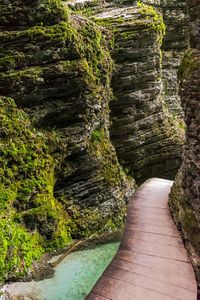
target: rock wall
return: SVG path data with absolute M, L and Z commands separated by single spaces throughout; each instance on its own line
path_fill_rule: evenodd
M 165 98 L 170 101 L 168 103 L 171 110 L 176 114 L 183 114 L 181 105 L 180 104 L 180 98 L 177 89 L 177 70 L 184 53 L 184 51 L 188 48 L 189 44 L 188 28 L 189 24 L 188 5 L 186 0 L 179 1 L 175 0 L 168 0 L 164 1 L 156 0 L 143 0 L 138 2 L 152 6 L 156 9 L 163 15 L 163 20 L 166 26 L 166 31 L 163 40 L 162 50 L 163 54 L 163 77 L 165 94 Z M 117 1 L 108 1 L 108 2 L 99 0 L 97 1 L 86 0 L 82 1 L 75 0 L 71 1 L 63 2 L 67 4 L 73 9 L 78 10 L 83 10 L 86 15 L 90 15 L 99 12 L 106 11 L 115 7 L 119 8 L 126 6 L 130 6 L 130 1 L 125 0 Z M 166 72 L 167 71 L 171 71 L 170 77 Z M 136 5 L 136 2 L 137 1 L 133 1 L 132 5 Z
M 151 7 L 141 4 L 137 8 L 136 6 L 128 7 L 123 3 L 120 8 L 112 8 L 102 9 L 103 12 L 95 16 L 95 21 L 104 26 L 112 30 L 114 27 L 114 48 L 112 56 L 116 64 L 116 68 L 113 76 L 112 85 L 116 101 L 111 102 L 111 116 L 112 122 L 111 133 L 111 137 L 117 152 L 120 161 L 128 173 L 132 175 L 138 182 L 142 182 L 149 177 L 158 176 L 165 178 L 173 179 L 180 165 L 181 151 L 181 146 L 184 140 L 183 131 L 184 126 L 182 120 L 178 117 L 181 113 L 179 99 L 177 95 L 178 87 L 176 69 L 180 58 L 178 54 L 173 52 L 173 44 L 170 50 L 162 52 L 166 59 L 162 60 L 161 45 L 165 27 L 161 15 Z M 163 47 L 170 48 L 167 38 Z M 173 109 L 171 109 L 170 101 L 173 102 Z M 174 81 L 171 87 L 170 80 Z
M 129 1 L 98 1 L 94 3 L 86 0 L 80 1 L 65 2 L 74 10 L 82 10 L 86 15 L 90 15 L 99 24 L 113 32 L 113 42 L 114 48 L 112 56 L 116 64 L 116 68 L 113 77 L 112 86 L 116 100 L 111 103 L 111 117 L 112 121 L 111 138 L 116 149 L 119 160 L 127 172 L 133 176 L 139 183 L 152 176 L 158 176 L 173 180 L 181 163 L 182 146 L 184 142 L 184 122 L 182 121 L 183 113 L 180 103 L 180 97 L 178 93 L 178 85 L 177 72 L 183 53 L 188 46 L 187 22 L 188 18 L 186 1 L 161 1 L 147 1 L 133 2 L 131 6 Z M 152 26 L 148 23 L 147 19 L 151 19 Z M 161 14 L 166 25 L 166 31 L 162 19 Z M 164 30 L 166 34 L 162 40 Z
M 182 166 L 176 179 L 170 197 L 170 205 L 174 218 L 182 233 L 192 262 L 196 273 L 198 284 L 200 287 L 200 202 L 199 204 L 200 196 L 200 125 L 199 121 L 200 117 L 200 1 L 190 1 L 190 5 L 189 7 L 191 19 L 191 26 L 190 30 L 191 34 L 190 38 L 191 44 L 191 49 L 185 56 L 182 62 L 179 72 L 181 80 L 181 95 L 182 103 L 185 115 L 185 120 L 187 128 L 186 135 L 186 145 L 184 150 Z
M 189 46 L 188 23 L 189 19 L 188 12 L 188 6 L 186 0 L 182 1 L 173 0 L 159 1 L 153 1 L 143 0 L 144 3 L 150 4 L 157 8 L 163 15 L 163 20 L 166 26 L 166 30 L 165 35 L 163 39 L 162 50 L 162 71 L 163 93 L 164 98 L 169 110 L 174 116 L 183 117 L 183 112 L 180 99 L 179 92 L 179 87 L 177 74 L 178 68 L 185 52 Z
M 0 215 L 1 252 L 0 261 L 0 280 L 21 276 L 31 264 L 34 259 L 39 257 L 44 252 L 67 245 L 73 239 L 93 236 L 123 227 L 126 212 L 126 201 L 135 188 L 134 181 L 126 177 L 119 164 L 109 136 L 109 103 L 113 96 L 110 86 L 110 80 L 113 64 L 105 39 L 99 27 L 92 22 L 78 15 L 71 16 L 59 1 L 46 0 L 36 1 L 8 1 L 0 0 L 0 96 L 0 140 L 1 144 L 0 165 L 0 201 L 2 208 Z
M 177 107 L 171 105 L 174 96 L 177 100 L 176 70 L 178 51 L 175 51 L 175 36 L 171 41 L 166 38 L 164 43 L 165 51 L 163 65 L 166 72 L 162 71 L 161 45 L 165 26 L 159 13 L 151 7 L 141 4 L 132 6 L 126 1 L 103 3 L 99 0 L 94 5 L 89 2 L 70 5 L 76 13 L 71 13 L 68 7 L 69 3 L 64 7 L 59 0 L 16 0 L 0 0 L 0 141 L 2 146 L 0 158 L 0 204 L 2 208 L 0 215 L 0 231 L 3 252 L 0 258 L 0 280 L 15 278 L 22 275 L 36 258 L 46 251 L 65 246 L 74 239 L 88 237 L 115 230 L 123 226 L 126 213 L 126 201 L 136 188 L 132 178 L 128 178 L 120 166 L 118 158 L 127 173 L 131 174 L 140 182 L 151 176 L 173 177 L 180 164 L 181 149 L 183 142 L 183 125 L 176 115 L 181 114 Z M 174 88 L 167 79 L 170 75 L 174 78 Z M 173 21 L 172 32 L 180 24 Z M 77 15 L 77 11 L 81 7 L 81 15 Z M 90 19 L 82 17 L 92 15 Z

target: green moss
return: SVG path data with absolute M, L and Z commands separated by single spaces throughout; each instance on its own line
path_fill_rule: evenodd
M 94 75 L 102 80 L 102 76 L 109 84 L 110 75 L 113 69 L 113 62 L 111 58 L 111 55 L 107 47 L 107 43 L 105 37 L 102 33 L 101 29 L 95 23 L 91 21 L 87 21 L 84 26 L 78 27 L 77 30 L 79 34 L 78 41 L 80 57 L 84 56 L 87 60 L 88 64 L 92 70 Z
M 0 59 L 0 69 L 4 70 L 4 73 L 0 73 L 0 77 L 1 85 L 4 89 L 13 85 L 15 90 L 24 80 L 32 81 L 28 84 L 33 84 L 37 81 L 42 84 L 42 79 L 40 75 L 43 69 L 47 68 L 48 62 L 61 61 L 65 60 L 68 65 L 69 66 L 70 61 L 67 62 L 67 58 L 80 59 L 84 62 L 83 70 L 87 72 L 88 86 L 95 82 L 96 86 L 101 80 L 105 84 L 109 84 L 110 76 L 113 69 L 113 63 L 108 49 L 106 45 L 106 40 L 102 33 L 100 28 L 91 21 L 86 20 L 82 20 L 81 25 L 77 19 L 69 21 L 71 22 L 61 22 L 55 25 L 49 26 L 35 26 L 23 31 L 7 32 L 0 33 L 0 41 L 6 44 L 9 42 L 24 39 L 31 42 L 27 44 L 29 48 L 34 43 L 48 43 L 50 46 L 50 50 L 38 50 L 36 54 L 30 53 L 26 54 L 23 52 L 19 52 L 14 42 L 11 49 L 6 50 L 6 55 L 2 55 Z M 54 43 L 58 44 L 60 48 L 59 52 L 54 49 Z M 37 65 L 37 67 L 27 67 L 27 63 L 31 65 Z M 45 60 L 45 67 L 42 66 Z M 1 54 L 5 54 L 3 50 Z M 81 72 L 81 68 L 77 71 Z
M 159 38 L 160 44 L 162 44 L 162 39 L 165 34 L 166 30 L 166 27 L 163 21 L 163 18 L 161 14 L 152 7 L 153 6 L 143 4 L 140 0 L 137 4 L 139 8 L 140 7 L 139 13 L 144 16 L 145 16 L 146 20 L 151 20 L 152 18 L 152 22 L 150 25 L 154 30 L 158 31 L 160 35 Z
M 62 20 L 68 20 L 68 11 L 63 5 L 60 0 L 39 0 L 41 1 L 34 0 L 28 5 L 22 3 L 22 1 L 10 1 L 9 4 L 2 0 L 0 0 L 0 17 L 2 26 L 4 26 L 13 28 L 13 23 L 15 30 L 18 26 L 21 28 L 25 28 L 41 24 L 53 24 L 57 23 Z
M 15 228 L 19 228 L 24 236 L 27 258 L 24 264 L 24 253 L 20 247 L 20 237 L 11 235 L 11 241 L 14 248 L 12 254 L 13 258 L 10 262 L 8 272 L 5 268 L 6 262 L 4 257 L 10 258 L 9 250 L 3 245 L 5 254 L 1 258 L 2 270 L 0 281 L 11 276 L 21 276 L 36 258 L 46 251 L 62 247 L 71 241 L 71 237 L 86 237 L 110 230 L 123 224 L 124 212 L 115 217 L 111 217 L 103 218 L 100 210 L 96 211 L 93 207 L 89 208 L 73 207 L 73 212 L 61 205 L 53 196 L 55 166 L 49 143 L 50 134 L 39 132 L 33 128 L 26 114 L 17 108 L 13 101 L 9 98 L 1 98 L 0 107 L 0 134 L 1 138 L 0 163 L 0 173 L 1 181 L 0 188 L 1 194 L 0 203 L 1 213 L 0 217 L 2 221 L 9 212 L 9 218 L 13 228 L 12 233 L 16 232 Z M 109 53 L 105 46 L 105 41 L 99 28 L 91 22 L 81 26 L 74 24 L 73 30 L 67 33 L 67 27 L 63 24 L 46 29 L 42 26 L 26 30 L 23 34 L 30 39 L 44 38 L 53 42 L 56 36 L 64 44 L 69 37 L 75 47 L 80 59 L 71 61 L 60 61 L 54 66 L 56 74 L 67 74 L 74 72 L 80 75 L 80 80 L 84 82 L 84 86 L 90 93 L 90 97 L 96 99 L 98 94 L 99 101 L 103 101 L 102 91 L 98 84 L 103 80 L 103 84 L 108 86 L 112 69 L 112 61 Z M 14 88 L 22 86 L 27 86 L 42 84 L 45 73 L 49 67 L 27 67 L 21 70 L 15 69 L 20 59 L 14 57 L 10 63 L 12 70 L 1 74 L 1 85 Z M 107 161 L 110 165 L 104 164 L 99 175 L 112 184 L 116 184 L 118 169 L 117 165 L 112 170 L 112 164 L 108 159 L 113 159 L 114 155 L 107 155 L 110 151 L 108 145 L 102 149 L 107 156 Z M 18 103 L 24 100 L 24 91 L 19 88 L 16 94 Z M 101 142 L 101 137 L 94 133 L 92 138 Z M 94 141 L 93 150 L 99 148 Z M 100 161 L 104 160 L 102 151 Z M 4 59 L 2 66 L 6 64 Z M 7 235 L 7 227 L 4 231 Z
M 162 15 L 153 8 L 152 6 L 146 5 L 140 2 L 137 7 L 134 11 L 126 11 L 129 17 L 125 18 L 121 17 L 112 17 L 112 16 L 104 18 L 93 18 L 97 24 L 110 29 L 116 36 L 118 34 L 124 37 L 124 39 L 130 39 L 132 36 L 134 39 L 134 34 L 137 35 L 140 30 L 148 30 L 146 31 L 152 30 L 157 32 L 158 36 L 158 42 L 162 45 L 162 41 L 164 34 L 165 36 L 166 27 L 163 21 Z M 121 26 L 129 28 L 132 27 L 135 29 L 135 32 L 129 30 L 121 32 Z M 129 15 L 132 14 L 132 17 Z
M 13 43 L 12 47 L 6 51 L 2 49 L 0 60 L 0 70 L 8 70 L 20 67 L 27 66 L 27 62 L 31 65 L 35 64 L 36 65 L 42 64 L 50 59 L 55 61 L 71 55 L 73 51 L 73 56 L 79 58 L 78 37 L 77 31 L 75 29 L 69 22 L 61 22 L 55 25 L 49 26 L 43 26 L 43 25 L 32 27 L 28 29 L 21 31 L 4 32 L 0 33 L 0 39 L 1 43 Z M 45 45 L 45 49 L 43 50 L 38 49 L 36 53 L 34 52 L 28 51 L 27 54 L 23 52 L 23 48 L 19 53 L 18 43 L 22 40 L 26 41 L 25 45 L 29 48 L 35 47 L 34 43 L 38 45 L 41 43 Z M 61 54 L 55 53 L 54 45 L 50 45 L 53 43 L 58 44 L 62 50 Z
M 57 0 L 41 0 L 39 4 L 38 9 L 43 8 L 50 14 L 53 13 L 53 14 L 55 13 L 59 14 L 59 12 L 62 16 L 66 16 L 66 11 L 68 10 L 65 10 L 63 5 L 62 2 L 63 1 Z
M 158 12 L 151 6 L 143 4 L 139 5 L 138 5 L 137 11 L 137 15 L 132 13 L 132 19 L 130 16 L 127 18 L 119 17 L 115 17 L 97 18 L 93 17 L 96 23 L 105 27 L 113 27 L 113 24 L 118 25 L 122 24 L 126 26 L 126 23 L 132 24 L 135 27 L 141 28 L 139 27 L 147 28 L 151 28 L 157 31 L 163 36 L 165 33 L 166 27 L 163 21 L 162 15 Z M 113 28 L 114 31 L 117 31 L 117 28 Z
M 104 137 L 104 132 L 100 130 L 96 129 L 92 132 L 91 137 L 91 141 L 94 143 L 98 141 L 101 141 Z
M 34 260 L 39 258 L 43 252 L 43 250 L 39 242 L 39 238 L 36 232 L 31 234 L 27 232 L 26 228 L 21 225 L 17 224 L 10 218 L 6 216 L 2 217 L 1 213 L 0 222 L 0 245 L 1 249 L 0 260 L 0 282 L 5 278 L 14 277 L 12 278 L 17 278 L 24 274 L 28 269 L 31 265 Z
M 0 81 L 3 82 L 9 79 L 10 82 L 14 81 L 15 82 L 16 82 L 22 79 L 30 80 L 33 82 L 31 83 L 36 83 L 37 80 L 40 80 L 41 68 L 39 67 L 32 67 L 34 68 L 30 68 L 18 71 L 12 71 L 7 73 L 1 74 L 0 75 Z
M 197 70 L 197 68 L 199 64 L 198 62 L 198 58 L 193 54 L 192 50 L 189 50 L 184 56 L 178 71 L 178 75 L 181 80 L 183 80 L 187 78 L 196 68 Z
M 0 259 L 0 281 L 4 278 L 11 276 L 19 276 L 23 274 L 31 264 L 33 260 L 39 257 L 42 253 L 55 247 L 61 247 L 70 242 L 70 218 L 63 210 L 62 206 L 55 199 L 53 195 L 54 179 L 54 161 L 50 154 L 48 141 L 44 134 L 35 130 L 32 126 L 26 114 L 21 110 L 17 108 L 11 98 L 0 97 L 0 142 L 1 146 L 0 151 L 0 230 L 2 249 Z
M 196 218 L 194 210 L 191 205 L 186 199 L 184 193 L 182 186 L 181 171 L 181 169 L 176 177 L 175 182 L 172 188 L 169 199 L 169 204 L 172 211 L 173 216 L 178 227 L 179 227 L 183 234 L 183 236 L 187 243 L 190 242 L 193 246 L 199 253 L 200 249 L 200 229 L 198 219 Z
M 104 130 L 105 129 L 98 129 L 94 130 L 91 136 L 91 143 L 89 144 L 90 150 L 92 154 L 95 158 L 96 159 L 100 161 L 100 167 L 98 171 L 98 176 L 106 181 L 109 185 L 114 186 L 121 185 L 121 184 L 123 180 L 124 173 L 120 166 L 119 165 L 115 155 L 114 149 L 112 147 L 108 136 Z
M 96 128 L 91 134 L 87 144 L 87 149 L 92 165 L 99 165 L 95 173 L 103 190 L 106 185 L 106 190 L 109 194 L 109 186 L 111 194 L 113 189 L 115 190 L 117 201 L 112 204 L 107 203 L 104 208 L 104 200 L 102 203 L 95 203 L 95 199 L 88 205 L 85 203 L 81 204 L 75 199 L 68 200 L 64 195 L 61 197 L 60 201 L 65 204 L 65 208 L 72 221 L 71 233 L 73 238 L 92 237 L 97 236 L 103 233 L 113 231 L 122 228 L 124 225 L 126 213 L 126 205 L 124 199 L 124 191 L 125 175 L 118 163 L 114 149 L 111 144 L 108 134 L 104 128 Z
M 56 201 L 53 193 L 55 181 L 55 161 L 58 169 L 66 157 L 66 153 L 59 154 L 56 158 L 52 156 L 53 148 L 52 141 L 55 137 L 51 138 L 51 133 L 42 132 L 34 129 L 28 117 L 22 110 L 18 109 L 13 101 L 9 98 L 1 97 L 0 102 L 0 208 L 0 234 L 2 234 L 2 255 L 0 259 L 1 268 L 0 279 L 18 276 L 27 270 L 31 263 L 43 253 L 65 245 L 71 241 L 71 237 L 86 237 L 121 227 L 124 222 L 125 210 L 125 202 L 115 204 L 120 207 L 113 208 L 104 216 L 102 212 L 103 208 L 85 207 L 73 203 Z M 50 75 L 59 78 L 74 76 L 80 79 L 77 88 L 81 90 L 80 95 L 86 94 L 88 103 L 102 104 L 108 115 L 108 109 L 106 105 L 110 90 L 109 86 L 113 63 L 107 45 L 106 39 L 103 35 L 100 27 L 92 22 L 79 17 L 72 17 L 67 20 L 60 20 L 61 14 L 51 11 L 62 9 L 59 1 L 40 1 L 36 10 L 36 22 L 30 22 L 31 27 L 24 25 L 22 31 L 9 31 L 0 33 L 0 41 L 8 46 L 7 50 L 2 49 L 0 67 L 3 71 L 0 75 L 0 86 L 6 95 L 13 95 L 17 103 L 25 105 L 40 100 L 47 86 L 46 78 Z M 111 145 L 108 134 L 101 128 L 94 131 L 88 141 L 87 149 L 94 165 L 99 165 L 98 176 L 102 185 L 106 182 L 106 191 L 122 185 L 124 175 L 119 166 L 115 152 Z M 61 137 L 56 136 L 57 147 L 63 150 Z M 49 21 L 45 20 L 37 23 L 52 12 L 52 17 Z M 42 47 L 35 53 L 32 46 L 37 45 Z M 8 221 L 8 227 L 3 223 L 7 215 Z M 85 122 L 91 115 L 84 115 Z M 30 8 L 23 6 L 24 10 L 29 12 Z M 7 235 L 10 231 L 10 247 Z M 70 168 L 61 171 L 68 173 Z M 25 245 L 20 245 L 23 238 Z M 125 199 L 120 194 L 119 199 Z M 10 265 L 6 264 L 10 258 Z M 65 207 L 60 203 L 66 203 Z
M 70 206 L 68 203 L 68 211 L 73 222 L 74 227 L 72 229 L 71 233 L 73 237 L 77 239 L 80 238 L 98 237 L 100 235 L 106 232 L 106 233 L 121 229 L 124 225 L 126 213 L 126 206 L 122 205 L 121 209 L 115 212 L 111 210 L 109 214 L 103 215 L 101 210 L 99 208 L 91 207 L 84 208 L 74 204 Z
M 0 70 L 12 69 L 16 67 L 24 58 L 25 57 L 24 54 L 20 53 L 19 53 L 16 51 L 12 51 L 8 53 L 3 53 L 5 54 L 1 57 L 0 58 Z

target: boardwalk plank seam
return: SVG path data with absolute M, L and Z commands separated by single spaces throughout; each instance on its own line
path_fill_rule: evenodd
M 168 195 L 173 182 L 157 178 L 153 178 L 145 182 L 130 201 L 128 208 L 128 212 L 125 232 L 120 247 L 113 260 L 104 272 L 86 299 L 95 300 L 94 295 L 98 295 L 104 299 L 115 300 L 161 300 L 166 299 L 197 300 L 197 287 L 194 272 L 190 263 L 179 232 L 172 219 L 168 204 Z
M 134 274 L 139 275 L 139 277 L 145 277 L 150 279 L 159 281 L 161 283 L 166 283 L 166 281 L 165 281 L 152 277 L 148 275 L 140 274 L 139 272 L 127 270 L 128 269 L 123 269 L 122 267 L 113 265 L 116 267 L 114 268 L 118 268 L 124 271 L 128 271 L 126 272 Z M 192 289 L 184 287 L 176 284 L 170 283 L 172 282 L 167 282 L 167 286 L 168 285 L 169 285 L 183 289 L 187 290 L 188 291 L 193 292 L 195 291 L 191 288 Z M 190 279 L 189 277 L 188 280 Z

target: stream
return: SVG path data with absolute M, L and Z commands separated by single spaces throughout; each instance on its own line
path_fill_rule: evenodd
M 119 246 L 119 242 L 114 242 L 96 246 L 95 248 L 73 252 L 64 258 L 55 268 L 55 272 L 54 277 L 40 281 L 22 282 L 18 282 L 7 285 L 1 291 L 8 291 L 11 296 L 15 299 L 23 299 L 22 296 L 27 300 L 83 300 L 90 291 L 107 266 L 112 260 L 117 251 Z

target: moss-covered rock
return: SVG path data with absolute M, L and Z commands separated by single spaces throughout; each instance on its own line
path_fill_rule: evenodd
M 162 72 L 163 90 L 163 94 L 164 100 L 168 107 L 170 112 L 174 115 L 180 117 L 178 118 L 183 118 L 183 110 L 181 104 L 179 93 L 179 86 L 177 73 L 180 63 L 185 52 L 189 48 L 188 21 L 189 21 L 188 14 L 188 1 L 186 0 L 178 1 L 180 0 L 168 0 L 164 1 L 156 0 L 142 0 L 142 2 L 152 5 L 158 9 L 162 13 L 164 22 L 166 26 L 166 33 L 163 39 L 162 50 Z
M 0 9 L 0 25 L 3 30 L 10 30 L 23 29 L 31 27 L 37 25 L 52 25 L 58 23 L 62 20 L 68 20 L 68 15 L 67 10 L 64 10 L 60 0 L 43 0 L 37 1 L 25 0 L 16 0 L 18 1 L 10 0 L 6 1 L 2 0 L 0 2 L 1 11 Z
M 178 91 L 178 82 L 177 73 L 178 67 L 185 52 L 189 48 L 188 21 L 188 1 L 184 0 L 180 1 L 176 0 L 165 0 L 167 1 L 153 0 L 129 1 L 128 0 L 116 1 L 107 1 L 97 0 L 99 1 L 83 0 L 81 1 L 76 0 L 64 1 L 65 4 L 75 11 L 81 12 L 83 14 L 90 17 L 100 13 L 111 13 L 116 7 L 118 12 L 128 6 L 134 12 L 137 4 L 145 14 L 151 11 L 155 16 L 155 20 L 160 18 L 157 13 L 155 14 L 155 10 L 161 13 L 166 28 L 161 49 L 162 49 L 162 69 L 163 95 L 165 101 L 169 109 L 172 114 L 181 118 L 183 117 L 183 112 Z M 157 29 L 162 23 L 157 22 Z M 121 23 L 123 23 L 123 16 L 121 19 Z M 114 26 L 111 31 L 115 30 Z M 198 13 L 193 9 L 196 14 Z M 152 9 L 153 6 L 156 9 Z M 195 23 L 193 27 L 195 28 Z
M 105 32 L 110 34 L 110 47 L 116 66 L 112 79 L 112 83 L 115 99 L 111 104 L 111 116 L 112 120 L 111 133 L 111 138 L 116 149 L 120 161 L 128 173 L 141 182 L 152 176 L 159 176 L 164 178 L 173 179 L 181 163 L 182 146 L 184 142 L 184 131 L 183 112 L 180 103 L 177 72 L 183 53 L 188 46 L 187 21 L 188 17 L 186 1 L 151 1 L 118 1 L 78 1 L 63 2 L 75 11 L 81 10 L 82 14 L 86 15 L 105 28 Z
M 2 247 L 1 246 L 0 276 L 0 280 L 11 276 L 15 277 L 23 274 L 31 264 L 34 259 L 39 257 L 44 251 L 55 246 L 60 248 L 70 242 L 69 218 L 53 195 L 53 189 L 55 180 L 54 175 L 54 162 L 50 154 L 49 147 L 49 142 L 44 133 L 40 132 L 33 128 L 27 115 L 21 110 L 17 108 L 12 98 L 0 97 L 0 141 L 1 145 L 0 154 L 0 231 Z
M 174 177 L 180 164 L 182 147 L 184 140 L 184 129 L 183 122 L 176 116 L 172 114 L 165 100 L 162 77 L 162 56 L 161 49 L 163 37 L 165 33 L 165 27 L 162 16 L 157 10 L 150 6 L 139 3 L 138 6 L 129 7 L 114 8 L 96 15 L 94 18 L 97 23 L 109 29 L 113 32 L 113 46 L 112 56 L 117 65 L 112 80 L 112 85 L 116 101 L 111 102 L 111 115 L 112 119 L 111 136 L 121 163 L 129 173 L 140 182 L 152 176 L 158 176 L 171 179 Z
M 185 55 L 179 70 L 179 74 L 181 86 L 180 90 L 183 109 L 185 114 L 186 132 L 186 143 L 183 155 L 183 160 L 182 165 L 170 195 L 170 205 L 174 218 L 182 233 L 192 263 L 196 274 L 198 286 L 200 286 L 200 201 L 200 155 L 200 125 L 199 121 L 200 115 L 200 103 L 199 99 L 200 91 L 200 53 L 199 36 L 200 24 L 199 3 L 195 1 L 190 1 L 189 6 L 191 17 L 191 49 Z
M 83 238 L 110 231 L 123 226 L 126 213 L 126 201 L 135 188 L 134 180 L 127 179 L 119 164 L 109 136 L 109 103 L 112 98 L 110 83 L 113 64 L 106 39 L 100 27 L 92 21 L 77 15 L 70 15 L 68 10 L 58 0 L 40 1 L 9 1 L 9 5 L 4 1 L 0 1 L 1 30 L 0 35 L 0 80 L 1 112 L 0 136 L 2 144 L 0 163 L 0 175 L 3 179 L 0 186 L 2 213 L 2 229 L 0 233 L 5 236 L 1 262 L 1 279 L 13 278 L 25 272 L 33 260 L 45 252 L 65 246 L 74 238 Z M 5 215 L 9 215 L 9 221 L 5 227 Z M 27 242 L 20 245 L 22 238 Z M 11 237 L 7 247 L 7 237 Z M 7 261 L 13 254 L 13 260 Z M 12 97 L 16 104 L 8 98 Z M 9 223 L 11 230 L 9 234 Z

